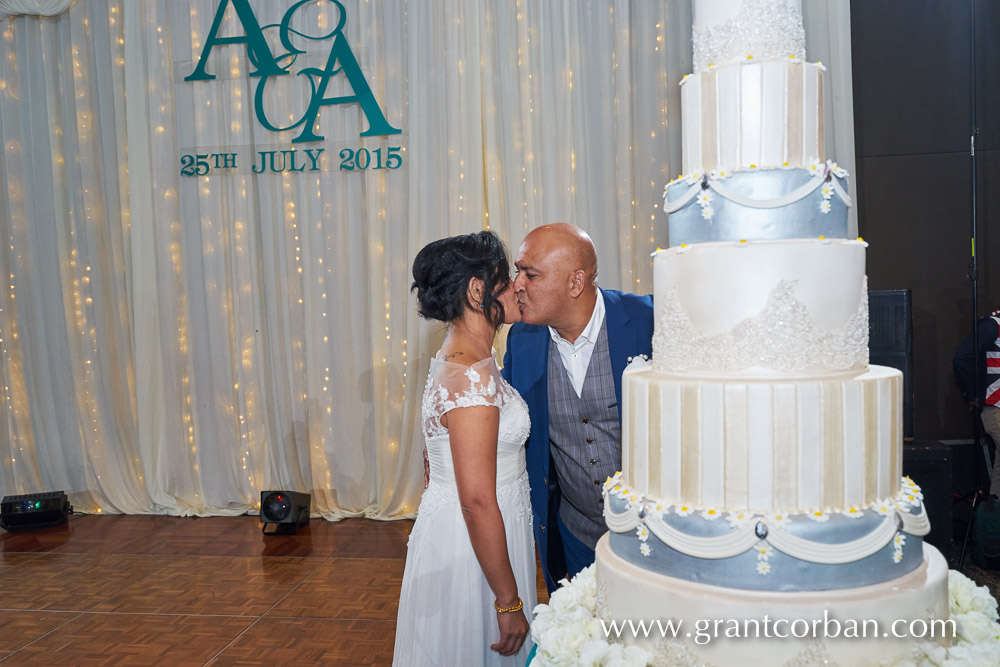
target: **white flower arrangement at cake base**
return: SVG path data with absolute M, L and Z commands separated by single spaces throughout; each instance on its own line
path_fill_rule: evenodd
M 529 667 L 645 667 L 652 664 L 653 654 L 642 648 L 608 641 L 605 627 L 597 616 L 597 585 L 594 565 L 584 569 L 571 581 L 564 579 L 559 582 L 561 587 L 551 595 L 549 604 L 540 604 L 533 609 L 534 620 L 531 625 L 531 635 L 538 647 Z M 956 621 L 958 635 L 950 646 L 943 646 L 932 641 L 916 643 L 911 659 L 899 663 L 896 667 L 975 667 L 1000 666 L 1000 623 L 998 619 L 998 603 L 984 586 L 978 586 L 966 576 L 952 569 L 949 573 L 950 618 Z
M 540 604 L 533 609 L 534 620 L 531 625 L 531 635 L 537 646 L 537 651 L 530 665 L 534 667 L 604 667 L 645 667 L 651 659 L 651 654 L 640 647 L 608 642 L 604 627 L 596 615 L 597 601 L 597 589 L 595 569 L 592 564 L 580 572 L 571 582 L 565 579 L 559 582 L 561 587 L 553 593 L 548 604 Z

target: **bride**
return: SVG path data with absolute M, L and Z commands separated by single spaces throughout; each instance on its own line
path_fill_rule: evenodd
M 515 390 L 501 378 L 491 347 L 499 325 L 521 319 L 513 293 L 507 256 L 502 241 L 490 231 L 438 240 L 424 247 L 415 258 L 412 271 L 420 316 L 448 323 L 446 338 L 431 364 L 422 404 L 423 429 L 430 465 L 430 483 L 424 492 L 409 540 L 397 620 L 393 665 L 525 665 L 529 647 L 527 615 L 536 603 L 534 547 L 524 446 L 530 425 L 527 407 Z

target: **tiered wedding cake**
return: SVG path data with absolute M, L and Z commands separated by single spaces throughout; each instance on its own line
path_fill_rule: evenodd
M 920 538 L 930 530 L 919 489 L 901 476 L 901 374 L 893 369 L 868 365 L 868 314 L 864 241 L 847 239 L 846 172 L 824 156 L 823 65 L 806 61 L 799 0 L 696 0 L 694 6 L 694 71 L 682 81 L 683 175 L 666 186 L 664 201 L 669 217 L 670 248 L 654 253 L 656 327 L 653 362 L 635 361 L 623 376 L 623 471 L 607 482 L 605 505 L 609 533 L 597 544 L 598 612 L 608 621 L 674 619 L 684 622 L 676 639 L 621 637 L 652 650 L 664 664 L 767 665 L 836 663 L 854 665 L 891 663 L 906 655 L 916 639 L 890 636 L 909 633 L 909 622 L 948 618 L 947 566 L 942 556 Z M 766 636 L 765 627 L 786 639 L 737 639 L 733 636 Z

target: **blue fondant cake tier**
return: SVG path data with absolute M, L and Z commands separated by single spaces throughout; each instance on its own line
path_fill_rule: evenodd
M 747 516 L 737 520 L 732 512 L 659 506 L 653 501 L 611 493 L 606 493 L 608 525 L 615 525 L 609 536 L 611 549 L 625 560 L 650 571 L 693 582 L 749 590 L 793 592 L 842 589 L 871 585 L 895 579 L 917 568 L 923 560 L 922 535 L 927 524 L 924 506 L 913 496 L 899 508 L 895 501 L 880 509 L 856 510 L 852 516 L 842 513 L 815 513 L 823 518 L 820 522 L 803 513 L 789 516 Z M 790 542 L 811 547 L 806 555 L 785 553 L 778 545 Z M 683 549 L 708 549 L 730 552 L 718 558 L 687 554 Z M 857 545 L 863 545 L 861 557 L 838 554 L 858 551 Z M 683 537 L 661 539 L 657 533 Z M 915 527 L 908 533 L 903 524 Z
M 665 189 L 664 208 L 668 215 L 669 243 L 671 247 L 687 244 L 721 241 L 762 240 L 827 237 L 847 238 L 847 208 L 852 205 L 847 193 L 847 180 L 836 175 L 847 173 L 834 166 L 834 170 L 824 167 L 812 170 L 792 168 L 742 171 L 727 175 L 694 175 L 671 182 Z

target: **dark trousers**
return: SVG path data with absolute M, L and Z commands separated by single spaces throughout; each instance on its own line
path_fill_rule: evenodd
M 588 566 L 593 564 L 595 560 L 595 552 L 573 535 L 565 525 L 560 516 L 557 520 L 557 522 L 563 547 L 568 574 L 570 580 L 583 569 Z

